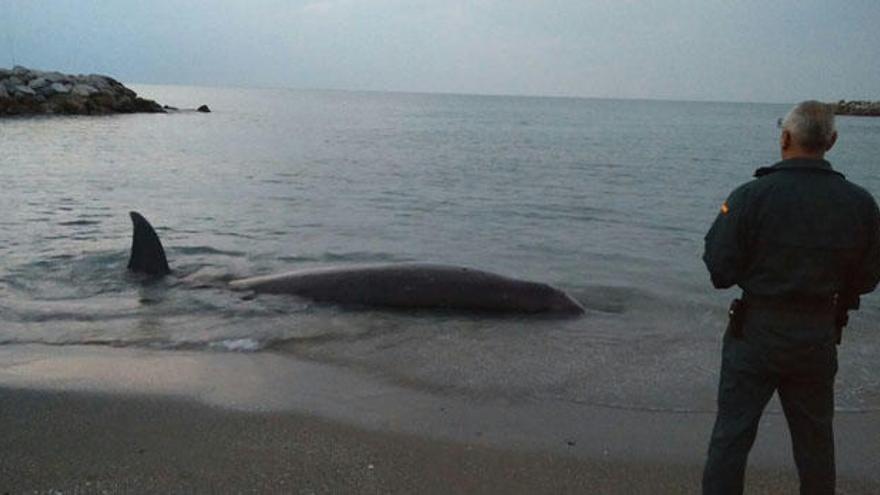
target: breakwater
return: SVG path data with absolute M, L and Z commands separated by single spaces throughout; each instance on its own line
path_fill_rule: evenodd
M 0 69 L 0 117 L 24 115 L 99 115 L 121 113 L 165 113 L 165 109 L 155 101 L 139 97 L 135 92 L 111 77 L 96 74 L 86 75 L 73 75 L 52 71 L 40 71 L 17 66 L 12 69 Z
M 835 104 L 835 114 L 840 115 L 865 116 L 880 116 L 880 101 L 873 101 L 853 100 L 851 101 L 841 100 Z

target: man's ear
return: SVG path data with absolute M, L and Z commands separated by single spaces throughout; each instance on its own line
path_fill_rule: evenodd
M 831 136 L 830 140 L 825 150 L 826 152 L 830 150 L 834 145 L 835 144 L 838 137 L 838 132 L 834 131 Z
M 792 141 L 792 137 L 790 131 L 784 128 L 780 137 L 780 146 L 782 150 L 786 150 L 791 147 Z

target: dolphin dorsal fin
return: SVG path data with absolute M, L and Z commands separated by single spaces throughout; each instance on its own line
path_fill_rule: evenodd
M 133 233 L 131 251 L 128 269 L 135 272 L 162 276 L 170 273 L 165 253 L 158 236 L 148 221 L 140 213 L 132 211 L 130 215 L 133 225 Z

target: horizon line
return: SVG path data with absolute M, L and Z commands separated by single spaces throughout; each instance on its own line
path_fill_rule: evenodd
M 299 91 L 322 92 L 392 94 L 409 95 L 438 96 L 479 97 L 538 99 L 582 100 L 637 101 L 650 102 L 691 103 L 742 104 L 759 104 L 790 105 L 797 102 L 732 100 L 714 99 L 685 99 L 678 97 L 669 98 L 659 97 L 586 96 L 580 95 L 563 95 L 516 93 L 492 93 L 414 90 L 388 89 L 360 89 L 336 87 L 309 87 L 262 85 L 225 84 L 166 83 L 125 81 L 125 85 L 154 86 L 174 86 L 200 88 L 268 90 L 283 91 Z

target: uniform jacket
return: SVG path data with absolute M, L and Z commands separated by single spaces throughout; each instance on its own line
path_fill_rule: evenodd
M 726 288 L 736 284 L 749 294 L 760 296 L 801 297 L 831 297 L 834 293 L 863 294 L 873 291 L 880 280 L 880 213 L 876 202 L 869 192 L 846 179 L 825 160 L 803 159 L 790 159 L 755 171 L 755 179 L 736 188 L 727 199 L 705 238 L 704 260 L 715 288 Z

